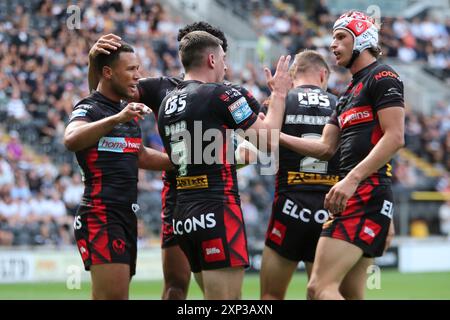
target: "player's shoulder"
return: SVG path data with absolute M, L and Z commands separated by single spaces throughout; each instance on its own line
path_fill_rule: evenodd
M 188 88 L 196 89 L 199 94 L 207 96 L 208 95 L 216 95 L 227 94 L 231 93 L 232 87 L 226 85 L 222 83 L 202 83 L 199 82 L 195 83 L 191 83 Z
M 230 87 L 241 92 L 244 91 L 244 92 L 247 91 L 242 85 L 235 83 L 233 83 L 227 80 L 224 80 L 223 83 L 224 86 Z
M 247 92 L 243 87 L 235 84 L 233 84 L 227 81 L 222 82 L 224 83 L 215 83 L 214 93 L 218 96 L 220 100 L 226 103 L 230 101 L 236 100 L 239 97 L 243 97 Z
M 324 89 L 324 94 L 326 94 L 329 98 L 330 100 L 335 102 L 336 104 L 339 98 L 338 97 L 338 96 L 328 91 L 325 91 Z
M 77 110 L 79 109 L 88 111 L 92 109 L 97 107 L 101 101 L 101 97 L 94 90 L 94 92 L 78 101 L 74 106 L 73 110 Z
M 174 86 L 178 85 L 182 80 L 183 79 L 179 77 L 167 76 L 160 76 L 158 77 L 149 77 L 141 78 L 138 80 L 139 84 L 143 86 L 156 85 L 156 84 L 161 85 L 165 85 L 163 84 Z
M 371 71 L 371 76 L 374 81 L 378 81 L 384 79 L 393 79 L 402 81 L 401 80 L 399 74 L 389 65 L 382 63 L 378 63 Z

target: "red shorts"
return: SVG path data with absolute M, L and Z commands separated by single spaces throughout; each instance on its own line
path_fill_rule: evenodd
M 241 207 L 237 204 L 232 204 L 210 201 L 193 201 L 188 203 L 178 203 L 173 222 L 174 233 L 178 240 L 179 245 L 188 258 L 192 271 L 197 273 L 203 270 L 210 270 L 231 267 L 248 266 L 249 262 L 245 229 Z
M 348 201 L 345 211 L 334 219 L 329 221 L 324 224 L 321 236 L 325 236 L 343 240 L 353 244 L 362 249 L 365 257 L 377 257 L 382 256 L 393 213 L 393 195 L 389 185 L 375 185 L 370 182 L 365 182 L 359 185 L 354 195 Z
M 90 270 L 90 265 L 113 263 L 122 263 L 130 265 L 130 276 L 135 275 L 137 251 L 137 218 L 131 206 L 111 206 L 101 205 L 96 207 L 80 206 L 75 217 L 74 226 L 75 239 L 86 270 Z

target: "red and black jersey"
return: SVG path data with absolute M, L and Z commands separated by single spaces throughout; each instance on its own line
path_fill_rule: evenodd
M 380 125 L 377 113 L 381 109 L 395 106 L 404 107 L 404 93 L 403 84 L 398 74 L 390 67 L 386 65 L 374 62 L 355 74 L 344 95 L 339 99 L 336 111 L 331 118 L 329 123 L 338 126 L 341 132 L 341 143 L 340 172 L 341 177 L 344 177 L 367 156 L 383 135 Z M 391 184 L 391 166 L 390 162 L 381 168 L 369 178 L 376 181 L 380 184 Z
M 140 96 L 140 102 L 150 107 L 156 116 L 158 115 L 159 108 L 162 101 L 171 91 L 175 89 L 178 84 L 183 80 L 177 77 L 149 77 L 140 79 L 138 83 L 138 88 Z
M 76 152 L 76 157 L 82 173 L 85 189 L 81 204 L 87 206 L 106 204 L 128 205 L 136 203 L 137 197 L 138 167 L 138 153 L 141 146 L 141 130 L 137 120 L 116 125 L 112 130 L 93 145 L 83 150 Z M 118 113 L 126 106 L 126 102 L 114 102 L 96 91 L 76 104 L 73 109 L 69 122 L 81 120 L 81 121 L 94 122 Z
M 303 85 L 290 90 L 286 99 L 286 104 L 285 115 L 281 131 L 289 135 L 305 138 L 320 139 L 324 127 L 328 122 L 336 106 L 336 97 L 316 86 L 310 85 Z M 276 192 L 305 191 L 322 191 L 326 192 L 339 180 L 338 170 L 339 162 L 339 157 L 338 152 L 330 161 L 323 161 L 310 157 L 306 157 L 299 154 L 284 147 L 280 146 L 279 155 L 279 169 L 277 175 Z
M 244 130 L 250 127 L 256 120 L 257 116 L 251 109 L 246 99 L 238 90 L 226 85 L 214 83 L 202 83 L 198 81 L 183 81 L 162 102 L 158 116 L 158 129 L 163 140 L 164 146 L 177 170 L 177 197 L 179 202 L 208 199 L 230 203 L 240 203 L 236 177 L 236 167 L 234 159 L 234 146 L 231 130 L 240 128 Z
M 147 78 L 143 78 L 139 80 L 138 88 L 140 95 L 140 102 L 150 107 L 157 118 L 160 105 L 164 98 L 172 91 L 173 91 L 182 80 L 180 77 L 149 77 Z M 163 206 L 170 206 L 175 204 L 175 197 L 174 193 L 176 189 L 176 173 L 172 170 L 167 172 L 163 172 L 162 178 L 164 183 L 163 202 Z M 249 91 L 239 85 L 232 84 L 229 82 L 225 81 L 224 84 L 238 90 L 246 99 L 253 112 L 257 114 L 261 108 L 259 103 Z
M 158 115 L 159 108 L 163 99 L 183 80 L 178 77 L 149 77 L 140 79 L 138 84 L 138 88 L 140 96 L 140 102 L 151 108 L 155 115 Z M 258 113 L 261 107 L 259 103 L 249 91 L 240 85 L 233 84 L 224 80 L 224 84 L 238 90 L 246 99 L 250 107 L 254 113 Z

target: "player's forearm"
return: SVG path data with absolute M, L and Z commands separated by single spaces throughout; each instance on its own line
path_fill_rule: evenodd
M 331 159 L 335 152 L 335 150 L 321 140 L 316 140 L 296 137 L 282 133 L 280 135 L 280 145 L 302 155 L 316 158 L 322 160 L 327 160 Z
M 398 133 L 394 133 L 386 132 L 367 156 L 364 160 L 359 163 L 355 168 L 351 170 L 347 176 L 351 179 L 353 179 L 359 183 L 365 179 L 378 170 L 391 160 L 391 159 L 400 148 L 403 147 L 404 143 L 403 135 L 399 135 Z
M 267 114 L 263 121 L 267 131 L 266 133 L 261 132 L 259 135 L 259 143 L 263 144 L 267 147 L 268 151 L 275 149 L 279 144 L 279 135 L 282 124 L 284 117 L 285 106 L 286 94 L 272 93 L 269 104 Z
M 89 91 L 93 91 L 92 90 L 97 88 L 100 79 L 95 71 L 95 66 L 94 62 L 92 58 L 89 58 L 88 71 L 88 79 Z
M 77 126 L 68 126 L 65 133 L 64 138 L 64 144 L 69 151 L 75 152 L 84 149 L 97 143 L 99 139 L 109 133 L 119 122 L 117 115 L 114 115 L 95 122 L 87 123 Z
M 144 147 L 142 151 L 139 155 L 139 160 L 138 164 L 140 169 L 155 170 L 159 171 L 166 170 L 170 171 L 174 169 L 173 165 L 170 160 L 167 154 L 147 147 Z

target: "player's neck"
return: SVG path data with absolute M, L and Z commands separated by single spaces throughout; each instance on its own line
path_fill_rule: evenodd
M 316 77 L 302 77 L 300 78 L 296 78 L 293 80 L 293 84 L 294 88 L 301 86 L 307 85 L 311 86 L 316 86 L 320 88 L 322 88 L 322 85 L 319 79 L 316 79 Z
M 216 82 L 215 74 L 202 69 L 197 69 L 199 70 L 194 70 L 187 72 L 184 78 L 185 81 L 190 80 L 194 80 L 206 83 L 209 83 Z
M 349 69 L 353 76 L 355 74 L 359 71 L 376 61 L 376 58 L 371 55 L 367 50 L 364 50 L 360 55 L 354 62 L 351 68 Z
M 101 80 L 100 81 L 96 90 L 97 91 L 110 100 L 118 102 L 124 98 L 122 97 L 113 90 L 110 85 Z

